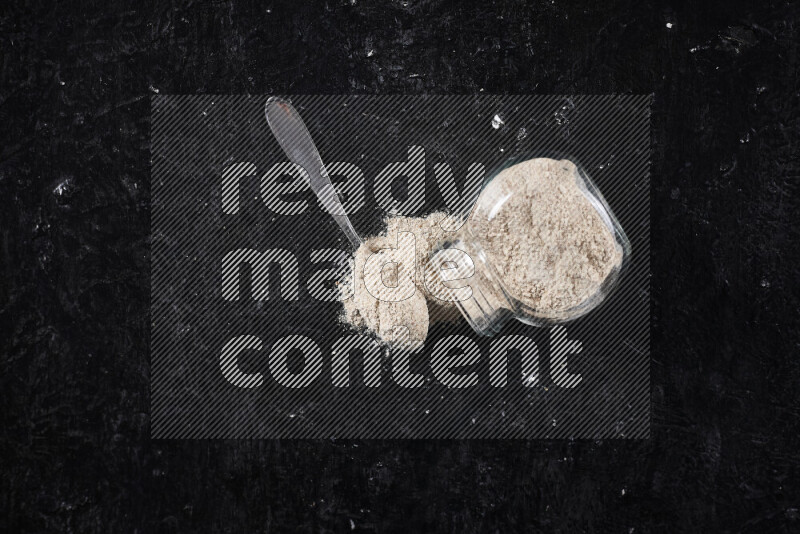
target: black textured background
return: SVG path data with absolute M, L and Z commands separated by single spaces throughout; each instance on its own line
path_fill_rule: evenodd
M 797 6 L 787 2 L 585 2 L 332 1 L 304 3 L 98 2 L 99 8 L 72 3 L 9 2 L 0 7 L 0 217 L 2 370 L 0 374 L 0 529 L 12 532 L 292 532 L 379 531 L 506 532 L 523 531 L 606 532 L 691 531 L 796 532 L 800 527 L 800 361 L 797 208 L 799 112 Z M 149 439 L 148 315 L 149 95 L 154 93 L 473 93 L 481 91 L 503 93 L 653 93 L 652 234 L 652 440 L 635 442 L 153 441 Z

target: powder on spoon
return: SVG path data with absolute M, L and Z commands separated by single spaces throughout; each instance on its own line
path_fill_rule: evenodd
M 343 301 L 344 309 L 343 320 L 358 330 L 367 330 L 376 334 L 382 341 L 406 349 L 415 349 L 425 341 L 430 323 L 455 318 L 459 315 L 453 303 L 440 300 L 431 295 L 424 283 L 424 276 L 430 253 L 445 234 L 439 224 L 446 214 L 437 212 L 424 217 L 389 217 L 386 222 L 386 229 L 382 234 L 366 239 L 356 252 L 354 260 L 353 296 Z M 385 269 L 368 268 L 367 261 L 372 254 L 407 243 L 398 241 L 399 232 L 409 232 L 414 235 L 415 265 L 410 262 L 400 263 Z M 386 299 L 394 287 L 404 283 L 408 286 L 413 281 L 414 293 L 407 299 L 395 302 Z M 370 291 L 366 289 L 365 279 L 372 282 Z

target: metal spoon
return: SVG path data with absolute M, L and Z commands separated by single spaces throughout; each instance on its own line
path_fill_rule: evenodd
M 308 131 L 299 114 L 288 100 L 277 97 L 270 97 L 265 104 L 265 112 L 267 121 L 271 130 L 279 144 L 290 160 L 304 169 L 308 178 L 310 186 L 321 202 L 325 210 L 333 217 L 354 247 L 358 248 L 362 242 L 352 225 L 341 203 L 326 171 L 319 154 Z

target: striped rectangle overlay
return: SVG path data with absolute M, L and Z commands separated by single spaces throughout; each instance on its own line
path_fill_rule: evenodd
M 356 230 L 363 236 L 379 233 L 388 211 L 418 216 L 440 210 L 463 214 L 472 206 L 482 176 L 513 156 L 566 157 L 580 164 L 597 184 L 632 242 L 632 259 L 615 292 L 600 308 L 577 320 L 557 327 L 538 328 L 511 321 L 494 339 L 477 336 L 463 320 L 433 325 L 424 347 L 412 354 L 392 353 L 340 322 L 341 306 L 331 281 L 345 272 L 351 249 L 332 217 L 325 213 L 274 140 L 263 115 L 267 96 L 157 95 L 152 97 L 151 433 L 154 438 L 486 438 L 498 439 L 648 438 L 650 425 L 649 332 L 649 218 L 650 96 L 546 96 L 524 95 L 435 96 L 290 96 L 316 143 Z M 380 184 L 377 177 L 390 165 L 418 169 L 408 178 Z M 416 388 L 397 383 L 398 365 L 407 363 L 407 371 L 420 378 Z M 443 360 L 459 366 L 456 379 L 443 379 Z

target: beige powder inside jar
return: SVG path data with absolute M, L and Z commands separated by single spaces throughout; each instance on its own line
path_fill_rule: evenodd
M 568 160 L 542 159 L 525 161 L 501 171 L 488 185 L 470 216 L 469 227 L 508 292 L 516 299 L 543 317 L 564 319 L 564 313 L 596 297 L 603 283 L 622 264 L 623 251 L 603 217 L 584 193 L 576 166 Z M 385 233 L 365 240 L 354 256 L 353 296 L 344 301 L 343 320 L 355 328 L 372 332 L 383 342 L 405 349 L 416 349 L 424 343 L 431 322 L 444 319 L 449 320 L 459 316 L 455 303 L 436 299 L 425 286 L 425 274 L 431 253 L 440 241 L 453 236 L 445 233 L 439 224 L 446 214 L 435 213 L 423 218 L 395 217 L 387 219 Z M 416 266 L 409 263 L 398 264 L 395 269 L 365 269 L 369 256 L 382 250 L 398 247 L 399 232 L 411 232 L 415 237 Z M 413 279 L 414 291 L 407 299 L 397 302 L 384 298 L 380 284 L 376 296 L 367 291 L 364 282 L 381 280 L 388 286 L 397 286 L 401 279 Z M 472 283 L 486 284 L 488 273 L 476 270 Z M 405 329 L 398 337 L 398 328 Z
M 470 220 L 470 227 L 510 294 L 545 317 L 558 317 L 560 313 L 580 305 L 597 294 L 602 284 L 622 260 L 622 250 L 608 226 L 581 188 L 577 167 L 571 161 L 540 158 L 519 163 L 500 172 L 490 183 L 480 196 L 488 195 L 484 207 L 503 203 L 496 212 L 472 212 Z

